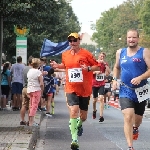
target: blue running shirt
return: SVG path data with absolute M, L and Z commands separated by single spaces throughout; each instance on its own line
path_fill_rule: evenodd
M 127 48 L 123 48 L 121 51 L 120 56 L 120 61 L 121 75 L 121 81 L 126 85 L 132 88 L 136 88 L 141 87 L 147 83 L 147 80 L 142 80 L 140 84 L 139 85 L 135 85 L 131 84 L 131 80 L 134 78 L 139 76 L 147 71 L 147 66 L 143 58 L 143 52 L 144 48 L 142 46 L 137 52 L 135 55 L 131 56 L 132 57 L 127 56 Z M 136 97 L 135 90 L 130 89 L 123 85 L 120 85 L 120 88 L 119 97 L 126 98 L 124 97 L 128 98 L 133 101 L 138 102 L 137 95 Z

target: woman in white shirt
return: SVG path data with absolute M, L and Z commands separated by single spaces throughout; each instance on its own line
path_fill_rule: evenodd
M 33 126 L 38 124 L 35 124 L 37 123 L 33 124 L 34 122 L 34 117 L 36 113 L 38 107 L 39 101 L 40 103 L 41 94 L 43 91 L 44 87 L 43 80 L 43 76 L 41 71 L 39 70 L 38 69 L 40 65 L 40 59 L 36 58 L 33 58 L 32 61 L 32 66 L 33 68 L 28 71 L 27 76 L 28 79 L 27 92 L 28 93 L 30 98 L 29 115 L 29 126 Z

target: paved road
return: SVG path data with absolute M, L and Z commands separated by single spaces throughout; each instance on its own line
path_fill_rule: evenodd
M 123 131 L 123 120 L 121 112 L 119 109 L 111 108 L 108 109 L 104 111 L 105 122 L 101 123 L 98 122 L 98 116 L 94 121 L 92 118 L 92 103 L 90 102 L 89 108 L 89 112 L 87 121 L 83 124 L 84 130 L 84 134 L 79 139 L 80 150 L 126 150 L 127 146 Z M 69 119 L 68 110 L 66 106 L 65 99 L 63 91 L 60 91 L 59 95 L 56 96 L 55 101 L 55 114 L 54 116 L 50 118 L 46 117 L 44 118 L 41 124 L 40 131 L 40 138 L 39 138 L 36 146 L 36 150 L 70 150 L 70 148 L 71 138 L 69 129 L 68 124 Z M 141 125 L 140 132 L 139 140 L 134 142 L 134 144 L 135 150 L 150 150 L 150 139 L 149 141 L 150 133 L 150 119 L 149 119 L 145 117 L 143 120 L 143 124 Z

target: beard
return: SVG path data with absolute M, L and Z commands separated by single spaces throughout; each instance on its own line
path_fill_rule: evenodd
M 138 46 L 138 42 L 137 44 L 131 45 L 128 44 L 128 47 L 131 48 L 136 48 Z

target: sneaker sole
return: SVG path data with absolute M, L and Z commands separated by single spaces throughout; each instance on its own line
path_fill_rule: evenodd
M 71 143 L 71 149 L 74 150 L 79 150 L 79 145 L 76 143 Z

